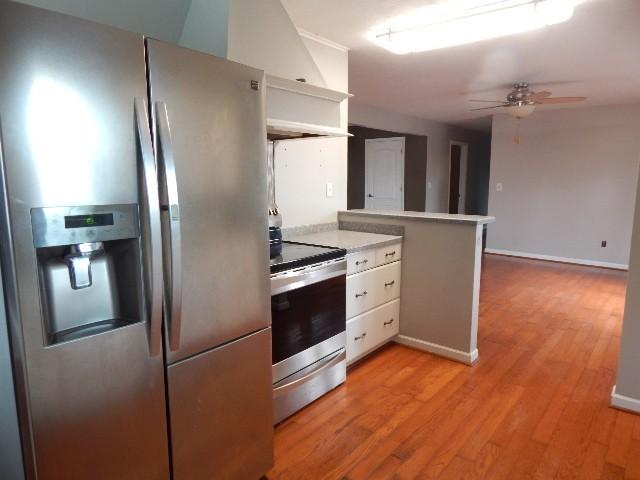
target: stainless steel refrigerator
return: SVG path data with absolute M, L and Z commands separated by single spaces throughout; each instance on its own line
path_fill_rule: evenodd
M 2 180 L 0 203 L 1 258 L 24 462 L 27 479 L 247 479 L 260 477 L 272 464 L 271 338 L 267 232 L 266 142 L 263 72 L 234 63 L 72 17 L 0 0 L 0 169 Z

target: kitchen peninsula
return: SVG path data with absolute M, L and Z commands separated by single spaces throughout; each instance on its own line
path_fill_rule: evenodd
M 401 277 L 402 291 L 400 299 L 400 331 L 395 340 L 399 343 L 472 365 L 478 358 L 477 337 L 483 225 L 494 222 L 495 217 L 400 211 L 350 210 L 338 212 L 339 229 L 345 230 L 397 235 L 402 230 L 402 254 L 403 260 Z

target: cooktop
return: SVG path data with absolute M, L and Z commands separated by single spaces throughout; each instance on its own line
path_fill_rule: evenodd
M 281 255 L 275 257 L 270 260 L 270 268 L 271 274 L 283 272 L 289 270 L 344 257 L 347 250 L 338 248 L 312 245 L 308 244 L 284 241 L 282 244 L 282 250 Z

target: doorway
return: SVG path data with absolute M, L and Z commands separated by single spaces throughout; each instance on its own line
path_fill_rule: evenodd
M 449 181 L 448 209 L 448 213 L 453 214 L 466 214 L 466 198 L 468 150 L 468 144 L 462 142 L 450 141 Z
M 377 210 L 404 210 L 404 167 L 405 137 L 393 137 L 387 138 L 365 139 L 365 208 Z

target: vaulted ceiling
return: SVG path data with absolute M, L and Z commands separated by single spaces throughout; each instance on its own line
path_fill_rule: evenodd
M 515 81 L 529 81 L 534 90 L 548 89 L 558 96 L 576 95 L 589 97 L 587 101 L 569 108 L 640 102 L 640 0 L 587 0 L 576 7 L 573 18 L 568 22 L 521 34 L 428 52 L 405 55 L 395 55 L 369 42 L 365 36 L 370 28 L 389 18 L 428 4 L 435 0 L 281 0 L 297 27 L 350 47 L 349 68 L 350 92 L 355 95 L 351 102 L 375 106 L 399 112 L 473 128 L 485 129 L 490 125 L 487 111 L 471 112 L 469 98 L 503 99 Z M 544 106 L 540 109 L 568 108 L 564 106 Z

